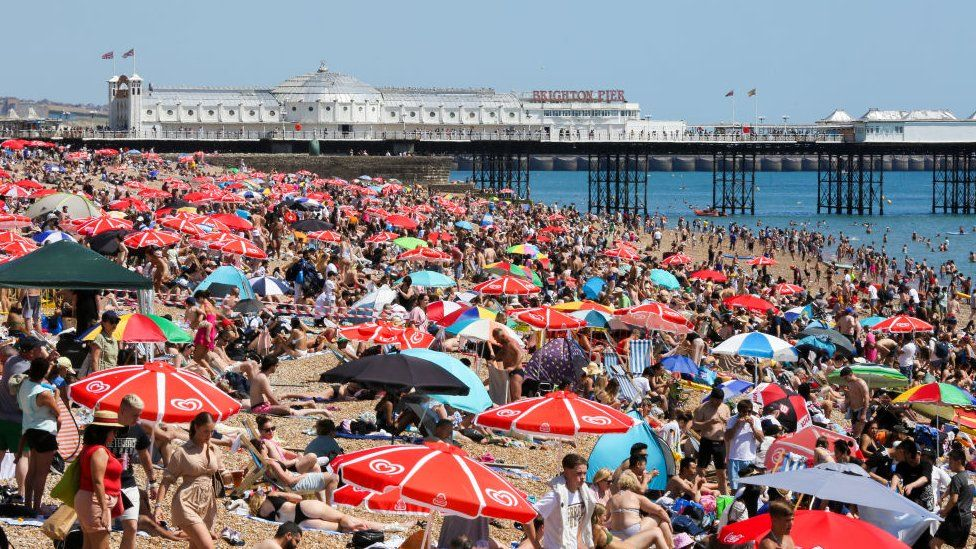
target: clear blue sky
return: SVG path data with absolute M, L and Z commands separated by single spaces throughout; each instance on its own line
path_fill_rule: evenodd
M 277 0 L 114 2 L 64 0 L 40 3 L 3 3 L 5 56 L 0 67 L 0 95 L 78 102 L 106 102 L 104 81 L 110 74 L 113 62 L 99 60 L 104 51 L 137 49 L 137 70 L 147 81 L 161 85 L 272 85 L 293 75 L 317 69 L 319 60 L 374 85 L 488 86 L 503 90 L 624 88 L 628 99 L 640 101 L 644 115 L 702 123 L 731 118 L 726 91 L 735 88 L 738 119 L 752 119 L 754 105 L 744 92 L 758 87 L 760 113 L 777 121 L 787 113 L 793 122 L 815 120 L 839 106 L 857 117 L 868 108 L 949 108 L 962 118 L 976 110 L 976 71 L 972 69 L 976 44 L 970 27 L 976 19 L 976 2 L 969 0 L 923 2 L 900 0 L 818 0 L 812 3 L 783 0 L 647 0 L 631 2 L 548 0 L 346 2 Z M 130 61 L 117 59 L 119 70 L 131 71 Z

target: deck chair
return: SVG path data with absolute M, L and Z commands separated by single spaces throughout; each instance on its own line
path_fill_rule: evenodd
M 249 416 L 238 417 L 245 433 L 241 438 L 242 447 L 248 452 L 252 462 L 242 480 L 232 492 L 232 497 L 242 497 L 244 492 L 259 484 L 269 484 L 279 491 L 296 493 L 305 497 L 314 493 L 299 492 L 272 479 L 268 474 L 268 465 L 251 441 L 252 438 L 258 438 L 259 431 L 253 418 Z
M 605 370 L 610 379 L 616 380 L 620 387 L 620 395 L 630 402 L 635 403 L 639 400 L 640 396 L 639 391 L 633 383 L 631 378 L 626 373 L 621 366 L 619 357 L 613 350 L 606 349 L 603 356 Z
M 644 369 L 651 366 L 650 360 L 652 349 L 652 341 L 648 339 L 642 339 L 638 340 L 631 340 L 629 343 L 629 356 L 628 369 L 631 375 L 638 376 L 642 374 Z

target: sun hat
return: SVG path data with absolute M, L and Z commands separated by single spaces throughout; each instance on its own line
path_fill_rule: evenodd
M 94 426 L 113 427 L 123 428 L 121 427 L 126 427 L 118 422 L 118 413 L 110 410 L 97 410 L 94 414 L 94 421 L 88 425 Z

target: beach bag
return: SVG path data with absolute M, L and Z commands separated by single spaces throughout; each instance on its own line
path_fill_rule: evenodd
M 686 533 L 694 537 L 704 533 L 704 530 L 690 517 L 683 515 L 679 515 L 672 517 L 672 525 L 674 533 Z
M 51 497 L 61 501 L 67 506 L 73 508 L 75 496 L 80 486 L 80 478 L 81 472 L 80 463 L 80 459 L 76 459 L 67 466 L 61 478 L 58 482 L 52 489 L 50 493 Z
M 363 549 L 371 546 L 377 543 L 381 543 L 385 540 L 385 536 L 383 532 L 376 530 L 369 529 L 355 532 L 352 537 L 352 539 L 347 545 L 347 547 L 355 549 Z
M 49 517 L 45 520 L 41 527 L 41 531 L 46 535 L 53 540 L 63 540 L 68 534 L 77 518 L 77 514 L 73 508 L 66 505 L 62 505 Z

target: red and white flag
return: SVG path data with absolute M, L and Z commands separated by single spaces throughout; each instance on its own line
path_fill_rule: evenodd
M 135 56 L 135 52 L 134 48 L 129 50 L 122 54 L 122 58 L 127 58 Z
M 114 59 L 114 51 L 109 51 L 109 52 L 102 54 L 101 59 L 106 60 Z

